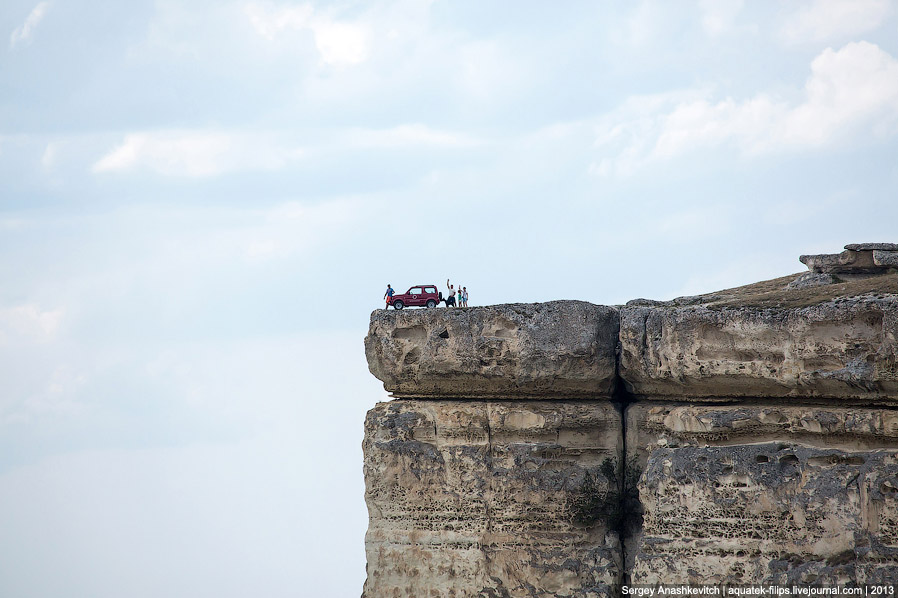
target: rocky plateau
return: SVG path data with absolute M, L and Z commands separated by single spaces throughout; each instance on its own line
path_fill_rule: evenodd
M 663 302 L 639 299 L 622 306 L 600 306 L 580 301 L 373 313 L 365 346 L 369 369 L 395 398 L 369 410 L 365 424 L 364 453 L 365 496 L 369 512 L 365 598 L 481 597 L 486 598 L 591 598 L 621 595 L 623 587 L 635 584 L 772 584 L 805 586 L 898 584 L 898 268 L 898 243 L 849 244 L 841 254 L 801 256 L 808 272 L 713 293 Z

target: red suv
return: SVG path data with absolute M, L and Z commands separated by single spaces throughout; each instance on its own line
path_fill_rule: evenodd
M 432 308 L 437 306 L 441 300 L 440 294 L 437 289 L 436 285 L 418 285 L 410 288 L 406 293 L 395 295 L 392 299 L 392 304 L 395 310 L 400 310 L 407 306 L 424 306 L 428 308 Z

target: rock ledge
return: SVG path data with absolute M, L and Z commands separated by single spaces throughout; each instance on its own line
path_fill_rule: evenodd
M 619 330 L 619 312 L 615 307 L 600 306 L 581 301 L 555 301 L 541 304 L 509 304 L 470 308 L 395 311 L 379 310 L 372 313 L 365 348 L 370 372 L 384 383 L 384 388 L 396 397 L 493 398 L 594 398 L 612 395 L 616 375 L 616 348 Z

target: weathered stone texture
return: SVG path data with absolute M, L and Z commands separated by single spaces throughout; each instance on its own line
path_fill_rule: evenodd
M 710 308 L 702 305 L 683 307 L 626 307 L 621 310 L 621 343 L 620 372 L 629 392 L 646 397 L 687 397 L 705 400 L 730 397 L 805 397 L 871 401 L 887 403 L 898 403 L 898 296 L 893 295 L 868 296 L 840 299 L 800 308 Z
M 855 250 L 848 249 L 838 254 L 801 255 L 799 260 L 807 266 L 810 271 L 820 273 L 841 273 L 845 274 L 858 273 L 877 273 L 880 269 L 874 262 L 872 249 Z
M 898 447 L 898 410 L 809 405 L 759 404 L 729 405 L 662 404 L 650 402 L 639 402 L 627 406 L 626 443 L 629 458 L 637 461 L 641 471 L 652 451 L 673 446 L 692 446 L 746 444 L 772 442 L 787 442 L 843 450 L 874 450 Z
M 898 251 L 873 251 L 873 260 L 876 265 L 886 267 L 898 267 Z
M 845 251 L 838 254 L 827 254 L 805 255 L 800 256 L 799 260 L 807 266 L 810 272 L 843 275 L 849 278 L 857 276 L 874 275 L 882 274 L 886 268 L 898 266 L 898 244 L 888 243 L 866 243 L 862 244 L 850 244 L 845 246 Z
M 857 244 L 840 254 L 802 257 L 812 272 L 666 302 L 638 299 L 619 309 L 572 301 L 462 309 L 374 312 L 365 345 L 370 370 L 398 400 L 379 404 L 367 414 L 364 440 L 366 497 L 369 512 L 365 598 L 580 598 L 617 595 L 620 584 L 877 584 L 898 582 L 898 276 L 892 263 L 898 244 Z M 623 418 L 612 400 L 627 404 Z M 611 395 L 618 383 L 628 392 Z
M 898 410 L 813 406 L 753 405 L 654 405 L 643 403 L 629 406 L 626 417 L 629 486 L 639 493 L 629 501 L 640 521 L 628 529 L 627 554 L 632 583 L 839 583 L 879 583 L 898 580 Z
M 802 274 L 786 285 L 786 289 L 802 289 L 822 286 L 834 284 L 838 281 L 834 275 L 812 272 L 807 272 Z
M 570 397 L 591 398 L 611 395 L 615 380 L 615 354 L 619 325 L 618 309 L 579 301 L 557 301 L 543 304 L 510 304 L 476 308 L 391 311 L 379 310 L 372 313 L 365 348 L 371 373 L 384 382 L 384 388 L 398 397 L 542 398 L 553 399 Z
M 817 254 L 815 255 L 804 255 L 800 256 L 799 260 L 808 267 L 810 271 L 819 273 L 824 272 L 832 272 L 838 270 L 843 264 L 842 259 L 842 254 Z
M 620 501 L 621 417 L 608 402 L 422 401 L 402 400 L 379 404 L 368 413 L 364 445 L 366 494 L 370 520 L 366 541 L 368 575 L 363 596 L 371 598 L 571 596 L 587 598 L 609 595 L 621 580 L 619 537 L 608 523 Z
M 857 244 L 848 244 L 843 247 L 847 250 L 858 251 L 880 250 L 887 251 L 898 251 L 898 244 L 894 243 L 861 243 Z
M 894 582 L 898 577 L 898 450 L 846 451 L 811 448 L 786 442 L 735 446 L 691 447 L 657 449 L 650 455 L 638 489 L 645 512 L 642 537 L 631 574 L 632 583 L 827 584 L 856 584 Z

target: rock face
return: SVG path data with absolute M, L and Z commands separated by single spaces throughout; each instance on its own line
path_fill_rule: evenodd
M 631 529 L 626 541 L 632 583 L 820 584 L 879 583 L 898 580 L 898 411 L 817 406 L 747 405 L 652 405 L 637 402 L 627 408 L 627 446 L 631 455 L 630 470 L 639 480 L 635 508 L 642 518 L 641 528 Z
M 898 393 L 898 295 L 879 297 L 872 296 L 830 301 L 802 308 L 735 308 L 719 309 L 703 306 L 659 308 L 628 307 L 621 309 L 621 375 L 631 393 L 648 398 L 679 396 L 684 397 L 793 397 L 826 398 L 894 403 Z
M 798 259 L 808 267 L 809 271 L 816 273 L 851 275 L 877 274 L 882 272 L 884 268 L 895 267 L 898 262 L 898 244 L 888 243 L 865 243 L 861 244 L 847 244 L 843 252 L 836 254 L 803 255 Z
M 366 538 L 368 576 L 364 591 L 365 597 L 534 596 L 604 597 L 620 584 L 622 573 L 619 537 L 612 524 L 618 515 L 620 496 L 621 418 L 609 402 L 427 401 L 395 401 L 380 404 L 368 413 L 364 443 L 366 495 L 371 521 Z
M 894 251 L 887 251 L 873 250 L 873 260 L 875 265 L 885 267 L 898 267 L 898 250 Z
M 636 584 L 778 584 L 782 586 L 898 584 L 898 272 L 886 264 L 898 245 L 857 243 L 841 254 L 803 259 L 812 271 L 715 293 L 666 301 L 636 300 L 619 309 L 577 302 L 374 313 L 365 346 L 370 369 L 397 398 L 370 410 L 365 425 L 364 466 L 369 525 L 366 541 L 368 572 L 363 598 L 459 597 L 496 598 L 579 598 L 622 595 L 621 586 Z
M 550 398 L 609 396 L 613 390 L 616 367 L 615 353 L 619 320 L 618 309 L 579 301 L 558 301 L 542 304 L 514 304 L 464 309 L 438 309 L 400 312 L 384 310 L 373 311 L 365 346 L 370 372 L 383 382 L 386 390 L 398 397 Z
M 898 511 L 895 497 L 898 481 L 898 453 L 894 451 L 858 451 L 822 450 L 793 444 L 773 443 L 732 446 L 692 447 L 658 449 L 651 454 L 638 489 L 645 512 L 644 527 L 631 576 L 633 584 L 651 583 L 821 585 L 875 584 L 898 581 Z

